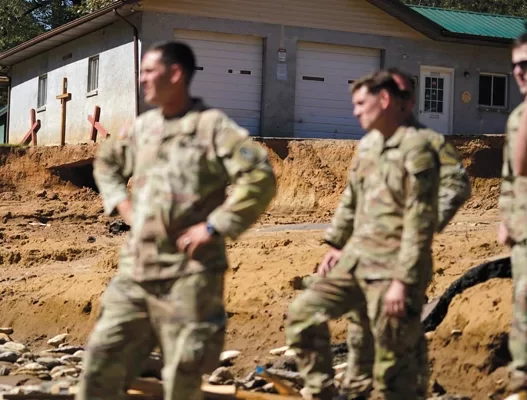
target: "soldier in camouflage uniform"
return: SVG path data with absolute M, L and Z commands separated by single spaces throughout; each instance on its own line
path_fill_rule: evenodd
M 385 70 L 357 81 L 352 88 L 354 113 L 364 129 L 382 134 L 382 147 L 372 133 L 364 136 L 352 161 L 348 183 L 331 225 L 325 235 L 325 240 L 331 247 L 318 269 L 325 277 L 315 282 L 291 303 L 288 315 L 286 333 L 288 345 L 296 351 L 298 367 L 305 381 L 307 392 L 314 399 L 331 399 L 335 392 L 329 338 L 328 321 L 339 317 L 351 311 L 359 315 L 363 330 L 373 337 L 375 352 L 374 377 L 386 400 L 415 399 L 419 391 L 417 354 L 419 341 L 424 340 L 420 322 L 420 316 L 432 270 L 431 242 L 437 226 L 439 165 L 436 153 L 425 136 L 413 127 L 403 126 L 405 116 L 401 111 L 404 96 L 392 76 Z
M 201 100 L 190 98 L 189 87 L 195 68 L 195 57 L 189 47 L 175 41 L 152 46 L 144 55 L 141 68 L 141 81 L 146 102 L 159 107 L 140 115 L 131 127 L 102 144 L 94 165 L 94 175 L 102 196 L 105 213 L 110 216 L 117 210 L 132 228 L 121 251 L 119 270 L 102 297 L 101 314 L 89 339 L 78 400 L 124 399 L 127 387 L 138 374 L 156 343 L 161 346 L 164 360 L 163 376 L 165 399 L 198 400 L 204 398 L 200 388 L 202 374 L 211 372 L 218 362 L 223 345 L 226 322 L 223 300 L 224 274 L 226 269 L 225 238 L 235 239 L 255 221 L 274 197 L 276 182 L 265 150 L 248 136 L 248 132 L 237 125 L 221 111 L 207 108 Z M 133 174 L 132 195 L 129 200 L 126 183 Z M 231 182 L 235 188 L 227 199 L 226 188 Z
M 512 358 L 510 366 L 510 379 L 509 386 L 511 390 L 518 393 L 516 399 L 527 400 L 527 214 L 527 156 L 527 117 L 525 110 L 527 98 L 527 33 L 516 40 L 512 53 L 513 73 L 521 93 L 526 99 L 510 115 L 507 124 L 506 140 L 503 155 L 502 182 L 499 206 L 503 220 L 498 231 L 498 242 L 511 247 L 512 274 L 514 287 L 513 300 L 513 317 L 509 340 L 509 347 Z
M 407 101 L 403 103 L 403 112 L 407 117 L 406 125 L 418 128 L 419 134 L 426 137 L 439 156 L 440 171 L 437 233 L 441 232 L 447 225 L 458 210 L 470 196 L 471 192 L 470 182 L 460 156 L 453 145 L 445 140 L 444 135 L 429 129 L 417 122 L 412 112 L 415 102 L 415 95 L 410 76 L 395 68 L 391 68 L 387 71 L 394 76 Z M 368 331 L 363 330 L 359 313 L 352 312 L 347 316 L 349 322 L 347 338 L 348 352 L 348 365 L 342 384 L 342 389 L 350 399 L 357 399 L 366 398 L 372 389 L 373 380 L 374 348 L 373 338 Z M 420 364 L 419 373 L 419 379 L 422 394 L 418 397 L 425 399 L 428 387 L 428 361 L 425 341 L 418 343 L 421 350 L 417 352 Z M 377 140 L 377 146 L 382 147 L 383 138 L 380 132 L 371 133 Z

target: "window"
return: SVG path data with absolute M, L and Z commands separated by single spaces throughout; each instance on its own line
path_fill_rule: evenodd
M 37 104 L 37 108 L 41 108 L 45 106 L 47 102 L 47 75 L 43 75 L 39 77 L 38 86 Z
M 424 91 L 425 95 L 424 104 L 424 111 L 434 113 L 443 113 L 444 82 L 444 78 L 438 77 L 425 77 L 425 87 Z
M 479 83 L 479 105 L 484 106 L 503 108 L 506 107 L 507 91 L 507 75 L 485 74 L 480 74 Z
M 87 89 L 88 93 L 92 92 L 98 89 L 99 66 L 99 56 L 94 56 L 89 59 L 88 78 L 88 85 Z

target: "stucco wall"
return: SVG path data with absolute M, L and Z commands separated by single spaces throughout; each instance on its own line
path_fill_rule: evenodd
M 11 73 L 12 83 L 9 142 L 14 143 L 20 142 L 30 126 L 30 108 L 37 108 L 38 79 L 40 75 L 47 73 L 47 103 L 44 109 L 36 113 L 41 122 L 41 128 L 38 134 L 39 145 L 60 144 L 61 104 L 55 97 L 61 93 L 63 76 L 68 79 L 68 91 L 71 95 L 71 100 L 67 102 L 66 142 L 71 144 L 89 142 L 90 125 L 86 117 L 93 114 L 95 105 L 101 107 L 101 123 L 111 133 L 117 131 L 124 121 L 135 116 L 135 99 L 133 49 L 133 30 L 121 20 L 114 24 L 67 43 L 13 66 Z M 97 95 L 87 97 L 88 58 L 99 54 L 99 78 Z M 137 27 L 141 22 L 140 16 L 130 19 Z
M 478 107 L 478 93 L 479 71 L 509 74 L 509 108 L 511 109 L 521 102 L 521 96 L 510 73 L 510 49 L 506 48 L 480 46 L 399 38 L 367 34 L 301 27 L 283 26 L 276 24 L 232 20 L 199 16 L 191 16 L 172 13 L 143 12 L 143 26 L 148 27 L 142 35 L 142 42 L 145 47 L 157 40 L 173 38 L 174 28 L 254 35 L 264 38 L 264 72 L 261 136 L 278 136 L 293 137 L 297 41 L 308 41 L 382 49 L 384 67 L 397 66 L 418 77 L 421 65 L 454 68 L 454 90 L 452 96 L 454 102 L 453 125 L 453 134 L 488 134 L 503 133 L 509 111 L 487 111 Z M 284 81 L 276 79 L 277 50 L 283 46 L 287 51 L 288 79 Z M 462 103 L 461 96 L 462 91 L 471 91 L 473 100 L 469 104 Z M 468 79 L 464 77 L 465 70 L 471 74 Z

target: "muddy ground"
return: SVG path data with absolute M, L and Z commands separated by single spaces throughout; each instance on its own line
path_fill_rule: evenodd
M 51 336 L 65 332 L 70 333 L 72 344 L 83 344 L 97 316 L 101 293 L 116 270 L 117 252 L 125 234 L 110 234 L 109 223 L 115 219 L 102 216 L 102 208 L 91 174 L 90 161 L 97 149 L 94 145 L 28 149 L 0 148 L 0 326 L 12 326 L 15 330 L 14 339 L 39 348 Z M 226 348 L 243 351 L 234 368 L 238 373 L 245 373 L 269 358 L 269 349 L 284 345 L 284 316 L 288 305 L 295 295 L 294 284 L 297 279 L 312 272 L 326 250 L 321 240 L 323 223 L 327 223 L 339 199 L 356 145 L 354 141 L 290 141 L 270 140 L 265 142 L 279 180 L 279 192 L 268 211 L 253 228 L 235 243 L 228 243 L 231 268 L 228 272 L 225 298 L 230 318 Z M 511 283 L 509 279 L 494 279 L 472 288 L 455 298 L 445 319 L 430 338 L 430 364 L 433 378 L 450 392 L 470 395 L 476 399 L 488 399 L 491 393 L 501 393 L 506 381 L 505 365 L 509 356 L 505 346 L 511 311 Z M 458 138 L 452 139 L 462 155 L 473 185 L 473 196 L 451 224 L 434 241 L 435 276 L 428 292 L 429 299 L 437 297 L 468 269 L 485 261 L 507 255 L 507 250 L 497 244 L 495 239 L 498 220 L 497 205 L 503 136 L 491 136 L 475 139 Z M 346 325 L 344 321 L 331 323 L 335 342 L 344 341 Z M 306 224 L 300 229 L 285 224 Z

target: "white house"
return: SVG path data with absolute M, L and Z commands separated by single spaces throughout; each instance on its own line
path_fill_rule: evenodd
M 87 118 L 100 106 L 100 122 L 110 133 L 116 132 L 121 124 L 147 108 L 142 104 L 138 80 L 140 57 L 149 45 L 159 40 L 176 39 L 188 42 L 196 51 L 198 66 L 192 91 L 211 105 L 222 108 L 255 136 L 276 137 L 359 138 L 363 133 L 353 115 L 347 86 L 357 78 L 380 67 L 397 66 L 413 74 L 418 91 L 417 115 L 422 122 L 446 134 L 503 133 L 508 112 L 522 100 L 510 72 L 510 46 L 513 38 L 523 32 L 523 20 L 519 18 L 407 6 L 391 0 L 269 0 L 264 2 L 249 0 L 120 0 L 105 8 L 41 35 L 1 54 L 0 63 L 10 78 L 9 126 L 7 140 L 11 143 L 19 143 L 30 128 L 30 112 L 33 108 L 41 125 L 38 135 L 38 144 L 57 144 L 61 142 L 63 109 L 61 100 L 64 78 L 68 81 L 65 92 L 71 95 L 65 106 L 65 143 L 90 142 L 91 125 Z

